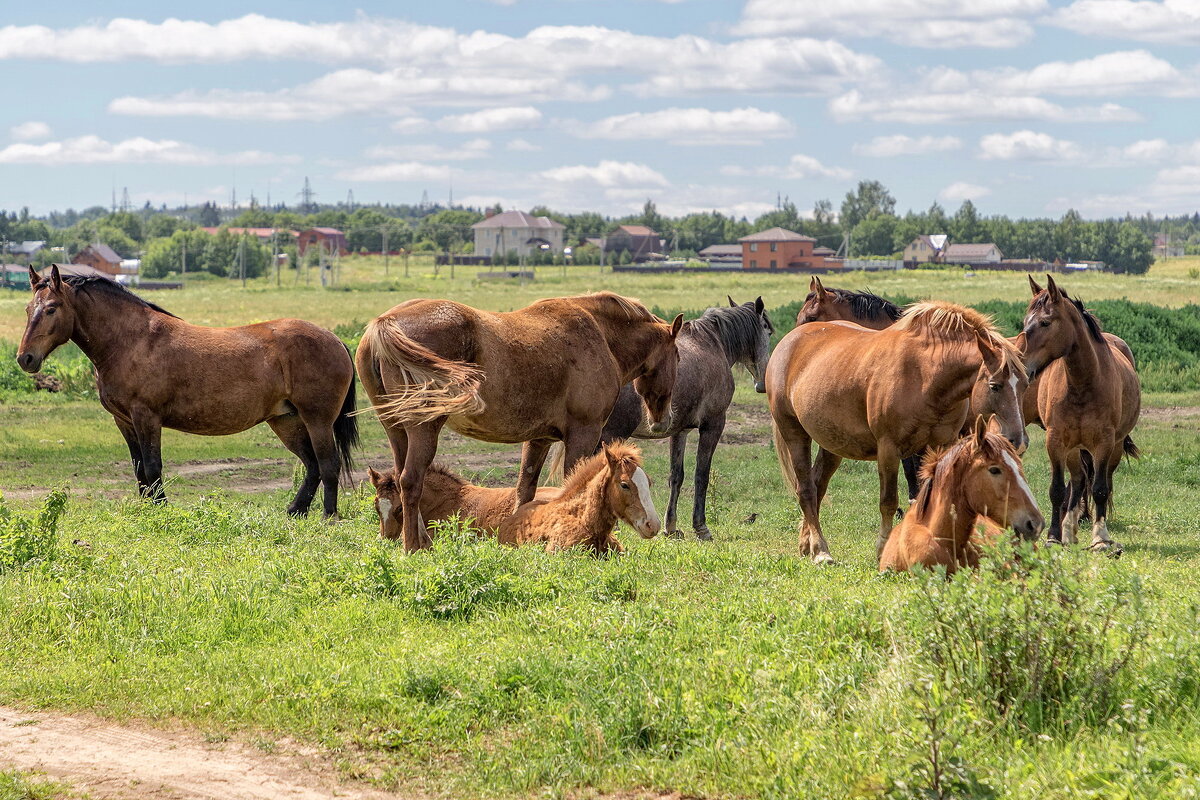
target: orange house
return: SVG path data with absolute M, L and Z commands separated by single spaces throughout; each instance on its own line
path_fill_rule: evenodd
M 814 254 L 815 239 L 780 227 L 776 227 L 738 239 L 742 247 L 742 269 L 792 269 L 801 270 L 825 268 L 825 256 Z

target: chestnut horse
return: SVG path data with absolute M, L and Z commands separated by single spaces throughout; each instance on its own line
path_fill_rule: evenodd
M 1021 537 L 1032 541 L 1042 529 L 1044 521 L 1025 479 L 1018 454 L 1007 439 L 987 429 L 982 417 L 977 417 L 972 433 L 943 452 L 932 451 L 926 455 L 922 469 L 922 491 L 890 536 L 880 556 L 879 570 L 906 571 L 918 564 L 931 568 L 941 564 L 949 575 L 962 566 L 978 567 L 977 527 L 990 537 L 997 528 L 1011 527 Z
M 345 345 L 332 333 L 302 320 L 284 319 L 238 327 L 214 328 L 191 325 L 104 277 L 61 276 L 56 264 L 45 279 L 29 268 L 34 295 L 27 307 L 28 322 L 16 359 L 25 372 L 35 373 L 48 353 L 69 340 L 75 342 L 94 364 L 100 403 L 111 413 L 128 446 L 142 496 L 165 502 L 160 441 L 162 427 L 203 435 L 226 435 L 240 432 L 266 421 L 285 446 L 304 463 L 305 477 L 287 512 L 296 515 L 307 514 L 319 483 L 324 485 L 324 515 L 336 517 L 339 473 L 351 474 L 351 451 L 358 439 L 355 411 L 354 364 Z
M 1139 378 L 1130 359 L 1103 335 L 1099 322 L 1079 301 L 1066 295 L 1049 275 L 1045 290 L 1029 277 L 1033 297 L 1024 321 L 1025 359 L 1031 375 L 1040 377 L 1037 395 L 1039 419 L 1046 430 L 1046 445 L 1052 472 L 1050 495 L 1052 514 L 1048 541 L 1073 545 L 1083 508 L 1082 498 L 1090 480 L 1093 503 L 1092 549 L 1120 552 L 1120 546 L 1108 536 L 1107 517 L 1113 475 L 1123 455 L 1138 457 L 1139 452 L 1129 435 L 1139 418 L 1141 397 Z M 1071 475 L 1069 494 L 1064 481 L 1064 467 Z
M 765 372 L 770 354 L 770 341 L 774 328 L 760 298 L 738 305 L 729 297 L 729 307 L 710 308 L 700 318 L 685 323 L 677 340 L 680 357 L 676 382 L 672 395 L 670 425 L 660 432 L 654 432 L 645 417 L 642 403 L 631 385 L 624 386 L 601 434 L 601 443 L 632 437 L 643 439 L 670 438 L 670 491 L 666 519 L 666 535 L 677 536 L 676 509 L 684 478 L 684 459 L 687 436 L 692 429 L 699 429 L 694 482 L 692 525 L 698 539 L 712 539 L 706 520 L 706 502 L 713 454 L 724 430 L 727 412 L 736 387 L 730 370 L 740 364 L 752 375 L 757 392 L 765 392 Z
M 876 330 L 888 329 L 903 313 L 899 306 L 868 291 L 855 291 L 824 287 L 818 277 L 812 276 L 810 283 L 810 291 L 797 317 L 797 325 L 815 321 L 845 320 Z M 1015 420 L 1014 409 L 1021 412 L 1019 441 L 1015 429 L 1001 431 L 1022 448 L 1028 442 L 1023 430 L 1028 421 L 1023 414 L 1022 398 L 1026 396 L 1028 381 L 1022 370 L 1013 366 L 1005 375 L 993 376 L 982 366 L 971 392 L 969 419 L 979 416 L 1004 420 Z M 910 502 L 916 499 L 920 488 L 918 473 L 922 458 L 919 454 L 901 459 L 909 491 Z M 1009 339 L 1011 343 L 1020 348 L 1017 340 Z M 965 426 L 962 435 L 970 432 Z
M 435 463 L 428 468 L 421 498 L 420 511 L 423 522 L 444 520 L 457 515 L 464 522 L 468 521 L 485 535 L 496 536 L 501 522 L 513 513 L 516 507 L 516 490 L 512 488 L 491 488 L 473 485 L 457 474 Z M 398 539 L 401 523 L 401 497 L 398 480 L 394 472 L 383 473 L 368 467 L 368 476 L 376 491 L 375 506 L 380 522 L 382 538 Z M 534 501 L 546 501 L 557 497 L 562 490 L 556 487 L 542 487 L 537 490 Z
M 651 314 L 641 303 L 609 292 L 579 296 L 541 300 L 521 310 L 504 313 L 485 312 L 448 300 L 413 300 L 397 306 L 368 324 L 356 357 L 361 379 L 387 432 L 400 481 L 404 547 L 409 551 L 427 546 L 429 540 L 417 517 L 425 474 L 436 452 L 440 429 L 445 425 L 465 436 L 491 442 L 524 443 L 516 503 L 532 501 L 547 452 L 554 439 L 565 442 L 567 468 L 594 452 L 604 425 L 623 385 L 631 381 L 645 402 L 654 430 L 666 429 L 678 358 L 675 340 L 683 323 L 681 314 L 670 326 Z
M 524 504 L 500 524 L 498 538 L 501 543 L 518 545 L 534 542 L 544 543 L 548 552 L 582 545 L 598 554 L 624 550 L 612 534 L 618 520 L 624 520 L 644 538 L 652 538 L 660 530 L 660 521 L 650 495 L 649 480 L 641 465 L 641 452 L 636 446 L 623 442 L 614 442 L 604 446 L 600 452 L 580 462 L 568 476 L 557 498 Z
M 982 367 L 993 381 L 1005 382 L 1007 375 L 1024 373 L 1017 350 L 994 329 L 990 320 L 972 309 L 941 301 L 911 305 L 896 324 L 879 332 L 846 322 L 811 322 L 797 327 L 780 341 L 767 368 L 766 383 L 776 446 L 783 474 L 801 504 L 804 520 L 800 528 L 800 550 L 821 564 L 832 560 L 820 527 L 819 509 L 830 479 L 843 458 L 876 461 L 880 487 L 880 525 L 877 550 L 883 547 L 897 509 L 897 470 L 900 458 L 949 444 L 958 438 L 968 415 L 970 395 Z M 1021 442 L 1019 407 L 997 422 Z M 811 443 L 818 444 L 816 460 L 811 457 Z

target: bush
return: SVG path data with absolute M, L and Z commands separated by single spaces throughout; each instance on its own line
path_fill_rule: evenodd
M 0 500 L 0 575 L 18 568 L 32 561 L 51 559 L 56 551 L 58 521 L 67 504 L 67 494 L 61 490 L 55 490 L 48 496 L 36 518 L 32 519 L 13 512 Z

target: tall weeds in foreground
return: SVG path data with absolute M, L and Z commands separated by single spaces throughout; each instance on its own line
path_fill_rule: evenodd
M 58 522 L 67 505 L 67 494 L 61 490 L 55 490 L 47 497 L 35 518 L 11 511 L 0 498 L 0 575 L 38 559 L 45 560 L 52 557 L 57 547 Z

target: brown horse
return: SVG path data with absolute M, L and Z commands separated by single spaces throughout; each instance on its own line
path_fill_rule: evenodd
M 707 525 L 706 504 L 713 454 L 724 430 L 727 412 L 736 387 L 730 370 L 740 364 L 752 375 L 757 392 L 765 392 L 765 372 L 770 354 L 770 341 L 775 329 L 760 298 L 740 305 L 729 298 L 729 307 L 709 308 L 700 318 L 685 323 L 677 340 L 680 357 L 676 382 L 672 395 L 670 425 L 660 432 L 653 432 L 643 410 L 643 404 L 631 385 L 624 386 L 601 434 L 602 444 L 631 437 L 643 439 L 670 438 L 670 491 L 666 519 L 666 535 L 677 536 L 676 511 L 684 477 L 684 459 L 687 436 L 692 429 L 700 430 L 695 469 L 692 525 L 698 539 L 709 541 L 712 537 Z
M 884 330 L 900 318 L 902 311 L 899 306 L 868 291 L 854 291 L 823 286 L 819 278 L 812 276 L 810 283 L 810 291 L 797 317 L 797 325 L 815 321 L 850 321 L 874 330 Z M 971 393 L 968 420 L 979 416 L 1019 422 L 1020 432 L 1015 428 L 1001 431 L 1023 451 L 1028 440 L 1023 430 L 1028 421 L 1023 414 L 1022 398 L 1026 396 L 1028 380 L 1022 369 L 1014 363 L 1002 375 L 994 376 L 981 367 Z M 917 475 L 922 458 L 919 454 L 901 459 L 911 502 L 916 498 L 921 485 Z M 961 432 L 965 437 L 970 431 L 965 427 Z M 1009 339 L 1011 343 L 1020 348 L 1017 340 Z
M 420 511 L 423 522 L 440 521 L 457 515 L 461 520 L 470 522 L 485 535 L 495 536 L 502 521 L 512 515 L 516 507 L 516 490 L 512 488 L 491 488 L 473 485 L 457 474 L 437 464 L 431 464 L 426 473 L 424 487 L 421 498 Z M 401 523 L 401 495 L 398 481 L 394 472 L 382 473 L 368 467 L 368 476 L 376 491 L 375 508 L 380 520 L 380 533 L 383 538 L 399 539 Z M 542 487 L 537 490 L 534 501 L 544 501 L 557 498 L 562 490 L 556 487 Z
M 661 524 L 650 495 L 650 481 L 641 466 L 641 453 L 636 446 L 622 442 L 606 444 L 600 452 L 580 462 L 567 478 L 558 497 L 544 502 L 534 501 L 521 506 L 499 525 L 499 540 L 503 543 L 518 545 L 534 542 L 544 543 L 547 552 L 582 545 L 598 554 L 624 550 L 611 534 L 618 520 L 624 520 L 644 538 L 651 538 L 658 533 Z
M 987 430 L 982 417 L 977 417 L 972 433 L 944 452 L 931 452 L 926 456 L 922 470 L 923 483 L 921 493 L 889 537 L 880 557 L 879 570 L 906 571 L 918 564 L 931 568 L 941 564 L 949 575 L 962 566 L 978 567 L 977 527 L 983 528 L 986 536 L 993 536 L 996 528 L 1012 527 L 1019 536 L 1032 541 L 1042 529 L 1045 523 L 1027 484 L 1017 452 L 1004 437 Z
M 165 502 L 160 441 L 162 427 L 203 435 L 225 435 L 241 432 L 265 421 L 285 445 L 305 465 L 305 477 L 287 512 L 298 515 L 307 514 L 319 483 L 324 485 L 324 515 L 336 517 L 339 472 L 351 473 L 351 450 L 358 442 L 355 408 L 354 366 L 346 346 L 332 333 L 302 320 L 284 319 L 233 328 L 213 328 L 191 325 L 104 277 L 61 277 L 55 264 L 46 279 L 29 269 L 34 296 L 27 307 L 28 322 L 16 359 L 25 372 L 36 372 L 47 355 L 68 340 L 75 342 L 94 364 L 101 404 L 110 412 L 127 443 L 142 496 Z
M 897 509 L 896 479 L 900 458 L 954 442 L 967 419 L 970 395 L 982 366 L 994 382 L 1022 370 L 1018 351 L 996 331 L 988 318 L 969 308 L 939 301 L 912 305 L 895 325 L 879 331 L 844 322 L 811 322 L 793 329 L 778 345 L 767 368 L 767 391 L 778 455 L 784 475 L 801 504 L 804 517 L 800 530 L 800 548 L 818 563 L 833 561 L 820 528 L 819 507 L 832 475 L 843 458 L 876 461 L 880 485 L 880 528 L 877 546 L 882 549 Z M 1004 429 L 1023 432 L 1017 408 L 1006 418 L 997 419 Z M 811 456 L 811 443 L 819 445 L 815 462 Z
M 369 323 L 356 356 L 362 381 L 386 429 L 400 481 L 404 545 L 407 551 L 427 546 L 428 538 L 417 518 L 425 473 L 436 452 L 438 437 L 443 424 L 468 437 L 495 442 L 524 442 L 516 502 L 532 501 L 547 452 L 554 439 L 565 442 L 567 470 L 595 451 L 603 427 L 623 385 L 632 381 L 645 403 L 654 429 L 663 430 L 669 423 L 670 400 L 679 359 L 675 339 L 683 323 L 681 315 L 669 326 L 638 302 L 609 292 L 580 296 L 542 300 L 512 313 L 483 312 L 448 300 L 413 300 L 396 307 Z
M 1092 549 L 1120 551 L 1120 546 L 1108 536 L 1107 517 L 1113 475 L 1123 455 L 1137 457 L 1139 452 L 1129 435 L 1139 418 L 1141 397 L 1140 384 L 1131 360 L 1104 336 L 1099 323 L 1080 301 L 1071 298 L 1049 277 L 1045 290 L 1029 277 L 1033 297 L 1024 322 L 1025 359 L 1031 375 L 1040 377 L 1037 394 L 1039 418 L 1046 430 L 1046 445 L 1053 471 L 1050 492 L 1052 515 L 1048 538 L 1051 543 L 1074 543 L 1083 507 L 1081 500 L 1090 480 L 1093 503 Z M 1071 475 L 1069 495 L 1064 480 L 1064 467 Z

